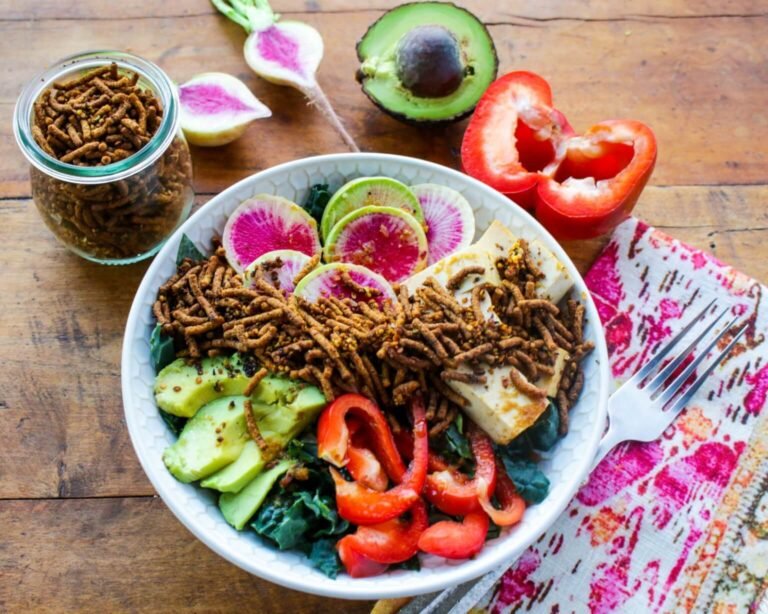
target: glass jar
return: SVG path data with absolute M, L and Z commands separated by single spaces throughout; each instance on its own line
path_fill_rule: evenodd
M 128 53 L 104 51 L 82 54 L 61 60 L 31 81 L 23 90 L 17 102 L 14 115 L 14 132 L 18 145 L 29 162 L 32 197 L 46 225 L 65 246 L 85 259 L 104 264 L 129 264 L 153 255 L 170 235 L 188 216 L 193 202 L 192 167 L 189 149 L 179 126 L 179 102 L 176 88 L 167 75 L 155 64 Z M 162 118 L 148 141 L 134 153 L 116 161 L 97 166 L 63 162 L 44 150 L 35 138 L 35 103 L 54 82 L 65 82 L 112 63 L 116 64 L 121 77 L 132 72 L 138 75 L 138 85 L 153 94 L 162 110 Z M 68 122 L 79 121 L 69 114 Z

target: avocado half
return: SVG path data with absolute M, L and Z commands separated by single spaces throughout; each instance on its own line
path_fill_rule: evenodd
M 479 99 L 497 75 L 498 59 L 493 41 L 487 29 L 477 17 L 467 10 L 448 2 L 415 2 L 401 5 L 387 12 L 371 25 L 357 44 L 357 52 L 361 65 L 357 73 L 363 92 L 381 109 L 399 120 L 415 123 L 456 121 L 471 114 Z

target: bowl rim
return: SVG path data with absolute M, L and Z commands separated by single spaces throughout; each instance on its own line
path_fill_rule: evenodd
M 603 430 L 600 425 L 606 425 L 610 380 L 607 347 L 601 322 L 594 302 L 581 275 L 563 248 L 537 220 L 505 196 L 474 178 L 444 165 L 407 156 L 366 152 L 329 154 L 301 158 L 276 165 L 249 175 L 215 195 L 174 231 L 150 264 L 135 294 L 127 320 L 121 353 L 121 386 L 125 418 L 133 448 L 146 475 L 160 498 L 182 524 L 205 545 L 229 562 L 258 577 L 290 589 L 326 597 L 346 599 L 375 599 L 410 596 L 438 591 L 475 579 L 501 566 L 507 567 L 538 538 L 547 531 L 570 503 L 587 476 Z M 596 425 L 587 441 L 578 464 L 569 468 L 571 478 L 559 500 L 548 509 L 543 531 L 526 537 L 522 549 L 500 549 L 480 564 L 468 567 L 466 563 L 478 562 L 475 558 L 424 577 L 424 583 L 415 588 L 406 583 L 401 587 L 385 588 L 373 593 L 369 586 L 356 586 L 354 581 L 346 578 L 344 583 L 322 583 L 306 582 L 300 574 L 285 576 L 271 570 L 268 565 L 258 567 L 215 540 L 166 489 L 155 474 L 156 464 L 139 443 L 139 432 L 133 416 L 136 412 L 129 404 L 131 384 L 128 366 L 134 355 L 133 338 L 139 323 L 141 311 L 150 307 L 143 298 L 151 288 L 156 272 L 167 258 L 174 258 L 172 251 L 177 245 L 179 237 L 227 201 L 229 195 L 245 185 L 273 174 L 281 175 L 309 164 L 343 162 L 387 162 L 447 173 L 481 191 L 504 206 L 519 209 L 515 214 L 522 215 L 534 234 L 545 239 L 546 245 L 567 269 L 586 307 L 586 315 L 594 329 L 595 354 L 599 378 Z

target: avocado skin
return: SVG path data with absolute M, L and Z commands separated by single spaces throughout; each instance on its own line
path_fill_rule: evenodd
M 425 118 L 412 118 L 406 112 L 396 111 L 385 106 L 367 91 L 363 85 L 366 78 L 360 69 L 356 69 L 355 80 L 361 85 L 361 89 L 367 98 L 380 110 L 397 120 L 406 124 L 418 126 L 438 126 L 460 121 L 470 116 L 473 112 L 476 104 L 451 116 L 437 119 Z M 440 3 L 447 4 L 467 14 L 478 22 L 491 44 L 494 79 L 498 72 L 499 61 L 498 54 L 487 26 L 468 10 L 451 2 Z M 356 55 L 361 63 L 366 61 L 361 51 L 361 45 L 371 31 L 387 13 L 385 13 L 370 25 L 365 32 L 358 40 L 356 44 Z M 396 6 L 398 8 L 418 5 L 422 2 L 409 2 Z

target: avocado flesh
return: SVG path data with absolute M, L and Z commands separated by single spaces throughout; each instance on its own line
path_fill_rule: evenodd
M 249 438 L 244 413 L 244 405 L 245 397 L 222 397 L 207 404 L 201 409 L 187 423 L 179 436 L 178 440 L 163 451 L 163 460 L 167 468 L 179 481 L 188 483 L 208 476 L 237 459 Z
M 313 386 L 307 386 L 298 392 L 294 400 L 286 405 L 272 405 L 264 403 L 252 402 L 254 414 L 258 428 L 271 453 L 265 454 L 252 439 L 248 441 L 237 459 L 201 482 L 201 486 L 218 490 L 222 492 L 238 492 L 260 473 L 267 462 L 292 439 L 306 429 L 327 403 L 320 390 Z
M 173 415 L 189 418 L 193 417 L 199 409 L 215 399 L 227 396 L 241 395 L 251 378 L 245 373 L 240 357 L 236 354 L 230 357 L 205 358 L 198 364 L 188 364 L 182 359 L 177 359 L 160 371 L 156 378 L 154 389 L 156 403 L 159 408 Z M 253 396 L 266 403 L 273 403 L 279 400 L 289 402 L 294 398 L 304 384 L 275 376 L 268 376 L 261 381 L 254 391 Z
M 450 3 L 429 2 L 402 5 L 386 13 L 370 27 L 357 46 L 358 56 L 362 63 L 358 75 L 364 92 L 371 100 L 385 111 L 400 119 L 417 122 L 450 121 L 458 119 L 471 113 L 479 99 L 496 76 L 498 63 L 494 44 L 485 26 L 470 13 Z M 450 95 L 434 98 L 416 96 L 403 85 L 399 78 L 396 58 L 398 42 L 412 29 L 424 25 L 439 25 L 450 31 L 459 43 L 466 74 L 458 88 Z
M 238 493 L 223 493 L 219 499 L 219 506 L 225 520 L 237 530 L 242 530 L 246 524 L 253 516 L 264 501 L 269 492 L 279 478 L 295 464 L 294 460 L 284 459 L 279 462 L 273 467 L 259 474 Z

